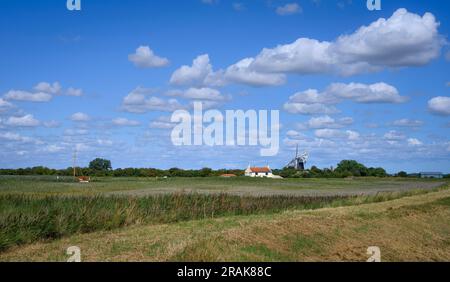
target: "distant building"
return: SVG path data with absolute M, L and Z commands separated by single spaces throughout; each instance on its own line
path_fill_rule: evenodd
M 258 177 L 277 178 L 283 178 L 281 177 L 273 174 L 272 171 L 268 165 L 265 167 L 252 167 L 249 165 L 245 171 L 245 176 L 252 177 Z
M 421 178 L 436 178 L 440 179 L 443 178 L 443 173 L 439 172 L 421 172 L 420 175 Z

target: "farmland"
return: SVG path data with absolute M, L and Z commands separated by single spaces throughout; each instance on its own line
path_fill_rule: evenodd
M 393 260 L 434 260 L 449 259 L 449 228 L 448 183 L 444 180 L 431 180 L 388 178 L 312 179 L 262 179 L 238 178 L 227 179 L 212 177 L 198 178 L 96 178 L 90 183 L 73 183 L 70 178 L 1 176 L 0 181 L 0 260 L 64 260 L 64 250 L 71 245 L 81 246 L 85 260 L 129 260 L 136 261 L 195 260 L 258 260 L 262 261 L 307 260 L 360 260 L 366 253 L 354 250 L 372 242 L 383 246 L 388 250 L 387 258 Z M 423 248 L 419 242 L 436 249 L 420 253 L 415 257 L 406 249 L 413 246 L 414 238 L 418 243 L 413 248 Z M 385 242 L 376 237 L 377 230 L 388 235 Z M 388 240 L 398 240 L 401 244 L 394 248 Z M 427 229 L 421 230 L 417 227 L 426 225 Z

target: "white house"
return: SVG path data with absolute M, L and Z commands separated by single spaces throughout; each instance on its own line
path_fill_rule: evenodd
M 281 176 L 273 175 L 272 171 L 268 165 L 265 167 L 252 167 L 249 165 L 245 171 L 245 176 L 252 177 L 258 177 L 277 178 L 282 178 L 280 177 Z

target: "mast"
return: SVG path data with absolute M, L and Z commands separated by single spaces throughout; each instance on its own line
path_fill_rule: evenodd
M 76 178 L 76 162 L 77 152 L 75 147 L 73 154 L 73 177 L 75 181 Z

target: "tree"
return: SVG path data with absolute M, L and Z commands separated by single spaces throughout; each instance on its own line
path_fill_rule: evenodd
M 98 158 L 96 158 L 89 163 L 89 168 L 97 172 L 106 172 L 112 169 L 111 162 L 112 161 L 104 159 Z
M 405 171 L 401 171 L 397 173 L 397 176 L 400 177 L 408 177 L 408 175 Z
M 337 172 L 344 175 L 348 175 L 348 173 L 349 173 L 354 176 L 367 176 L 368 174 L 368 169 L 362 164 L 361 164 L 354 160 L 342 160 L 337 166 L 335 170 Z

